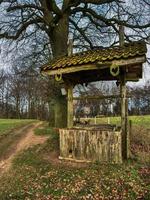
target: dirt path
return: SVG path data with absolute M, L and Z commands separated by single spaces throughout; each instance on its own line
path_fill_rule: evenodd
M 5 172 L 11 167 L 12 161 L 18 152 L 19 153 L 21 151 L 26 149 L 32 146 L 37 144 L 41 144 L 45 142 L 48 138 L 48 136 L 38 136 L 34 134 L 34 129 L 41 125 L 40 121 L 39 123 L 34 124 L 33 126 L 27 129 L 27 133 L 21 138 L 17 144 L 15 149 L 13 150 L 15 151 L 12 151 L 7 159 L 3 160 L 0 161 L 0 174 L 4 173 Z

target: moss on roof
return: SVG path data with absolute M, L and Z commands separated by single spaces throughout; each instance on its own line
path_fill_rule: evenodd
M 138 56 L 146 55 L 145 54 L 147 51 L 146 47 L 146 43 L 143 41 L 139 41 L 137 42 L 133 42 L 124 44 L 124 46 L 120 47 L 121 46 L 117 46 L 106 48 L 98 48 L 100 49 L 86 51 L 74 54 L 71 56 L 66 56 L 55 59 L 46 64 L 41 67 L 41 72 L 44 71 L 55 70 L 63 68 L 68 68 L 72 66 L 76 66 L 93 63 L 102 62 L 110 61 L 118 59 L 126 59 Z

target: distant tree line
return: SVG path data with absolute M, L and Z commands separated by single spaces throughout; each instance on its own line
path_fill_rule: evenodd
M 9 71 L 4 69 L 0 70 L 0 118 L 28 118 L 44 120 L 52 120 L 50 114 L 55 103 L 53 102 L 51 97 L 57 93 L 57 83 L 55 87 L 50 87 L 51 84 L 50 81 L 55 81 L 46 77 L 42 76 L 36 68 L 29 66 L 24 68 L 15 66 Z M 91 117 L 103 115 L 110 116 L 115 116 L 120 115 L 120 98 L 116 97 L 116 98 L 99 99 L 93 100 L 86 99 L 74 102 L 74 107 L 75 115 L 85 116 L 85 114 Z M 150 114 L 150 83 L 148 80 L 145 85 L 143 85 L 136 87 L 128 87 L 128 106 L 130 115 L 139 115 Z M 119 87 L 116 86 L 115 81 L 110 84 L 104 82 L 94 84 L 90 84 L 86 87 L 80 85 L 75 88 L 74 92 L 80 97 L 90 95 L 102 96 L 109 95 L 119 95 Z M 55 85 L 53 82 L 53 86 Z
M 54 58 L 61 56 L 67 55 L 68 47 L 68 40 L 72 38 L 74 42 L 73 47 L 75 52 L 78 51 L 93 49 L 102 46 L 106 47 L 118 44 L 119 40 L 118 36 L 119 26 L 125 26 L 125 42 L 140 40 L 145 40 L 149 44 L 150 27 L 149 14 L 150 5 L 148 0 L 132 0 L 128 1 L 116 0 L 63 0 L 60 1 L 56 0 L 26 0 L 22 1 L 18 0 L 0 0 L 0 31 L 1 53 L 5 63 L 6 61 L 7 53 L 11 64 L 13 67 L 12 60 L 16 61 L 16 57 L 23 57 L 28 58 L 25 63 L 26 66 L 29 61 L 39 62 L 39 66 Z M 43 97 L 43 81 L 41 86 L 39 85 L 41 80 L 36 78 L 31 81 L 30 84 L 35 82 L 35 89 L 30 89 L 29 94 L 23 94 L 23 98 L 21 100 L 22 93 L 25 89 L 22 83 L 17 87 L 21 87 L 21 96 L 17 97 L 17 94 L 14 94 L 15 87 L 11 95 L 12 88 L 9 83 L 5 85 L 10 91 L 6 92 L 6 88 L 1 101 L 3 105 L 6 104 L 5 107 L 10 106 L 16 114 L 11 116 L 22 117 L 20 116 L 38 117 L 39 115 L 37 109 L 44 104 L 44 109 L 47 109 L 45 102 L 49 102 L 49 105 L 56 104 L 55 108 L 49 107 L 54 120 L 53 126 L 58 127 L 63 127 L 67 120 L 64 116 L 58 117 L 58 113 L 63 113 L 66 108 L 66 99 L 60 98 L 61 92 L 60 87 L 53 80 L 45 80 L 50 83 L 48 90 L 49 97 L 45 101 L 45 96 Z M 42 116 L 47 117 L 45 112 L 42 107 Z M 3 115 L 5 115 L 5 111 L 3 107 Z M 24 64 L 20 66 L 24 69 Z M 37 108 L 34 111 L 33 108 Z M 38 95 L 38 100 L 36 99 Z
M 147 83 L 145 85 L 133 88 L 130 87 L 129 90 L 129 94 L 130 92 L 131 98 L 129 100 L 129 113 L 132 115 L 141 115 L 150 114 L 150 81 L 147 81 Z
M 0 117 L 3 118 L 22 118 L 43 119 L 47 119 L 48 117 L 48 104 L 47 93 L 48 95 L 47 86 L 47 82 L 35 69 L 31 68 L 23 68 L 21 69 L 17 67 L 13 67 L 10 71 L 5 71 L 4 69 L 0 71 Z

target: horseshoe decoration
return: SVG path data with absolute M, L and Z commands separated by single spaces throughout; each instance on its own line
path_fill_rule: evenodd
M 57 81 L 61 81 L 62 79 L 62 74 L 56 74 L 55 77 L 56 82 Z
M 118 65 L 112 64 L 110 67 L 110 72 L 113 77 L 114 75 L 114 77 L 119 75 L 120 71 L 120 69 Z

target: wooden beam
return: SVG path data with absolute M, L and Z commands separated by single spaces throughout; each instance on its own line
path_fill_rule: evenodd
M 67 126 L 68 128 L 72 128 L 73 126 L 73 85 L 69 84 L 68 86 L 67 84 Z
M 107 81 L 114 80 L 120 80 L 120 76 L 115 77 L 110 74 L 110 72 L 109 67 L 108 69 L 98 70 L 93 70 L 91 74 L 91 71 L 85 71 L 73 73 L 68 74 L 64 74 L 63 76 L 63 80 L 66 81 L 68 80 L 73 83 L 78 84 L 86 83 L 91 82 L 99 81 L 103 80 Z M 141 71 L 140 69 L 135 72 L 130 72 L 130 71 L 126 73 L 126 80 L 131 81 L 138 81 L 140 77 L 141 79 L 140 71 Z
M 77 97 L 73 97 L 73 100 L 80 100 L 91 99 L 89 100 L 96 99 L 103 99 L 116 98 L 120 98 L 120 95 L 109 95 L 107 96 L 87 96 Z

